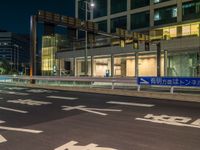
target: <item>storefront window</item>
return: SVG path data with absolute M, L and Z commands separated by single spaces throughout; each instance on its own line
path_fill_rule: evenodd
M 95 77 L 104 77 L 109 75 L 110 77 L 111 75 L 111 58 L 95 58 L 93 63 L 93 67 L 94 73 L 93 73 Z
M 198 54 L 196 53 L 181 53 L 183 54 L 176 55 L 172 55 L 168 57 L 168 76 L 185 77 L 196 77 L 198 72 Z
M 114 60 L 114 76 L 125 77 L 134 77 L 135 75 L 135 57 L 131 56 L 129 57 L 116 57 Z

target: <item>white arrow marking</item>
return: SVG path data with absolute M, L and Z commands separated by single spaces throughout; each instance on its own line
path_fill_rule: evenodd
M 150 83 L 142 78 L 141 79 L 142 82 L 139 83 L 143 84 L 148 84 Z
M 150 104 L 134 103 L 124 102 L 110 101 L 106 103 L 111 104 L 122 105 L 133 106 L 146 107 L 153 107 L 156 105 Z
M 54 96 L 47 96 L 47 98 L 57 99 L 70 100 L 77 100 L 79 98 L 68 97 Z
M 0 143 L 3 143 L 8 141 L 1 135 L 0 136 Z
M 98 145 L 96 144 L 91 143 L 91 144 L 84 146 L 76 146 L 78 145 L 75 145 L 79 143 L 75 141 L 72 141 L 62 146 L 55 149 L 53 150 L 116 150 L 118 149 L 108 148 L 102 147 L 98 147 Z
M 9 108 L 5 107 L 0 107 L 0 109 L 14 112 L 20 113 L 24 113 L 24 114 L 29 112 L 25 111 L 14 109 Z

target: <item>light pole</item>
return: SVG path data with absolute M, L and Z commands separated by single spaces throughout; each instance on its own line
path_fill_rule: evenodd
M 86 28 L 85 33 L 85 76 L 88 76 L 88 33 Z M 95 5 L 93 2 L 84 1 L 85 5 L 85 21 L 88 21 L 88 12 L 90 13 L 93 11 L 89 10 L 88 9 L 88 7 L 92 9 L 93 7 L 94 9 Z

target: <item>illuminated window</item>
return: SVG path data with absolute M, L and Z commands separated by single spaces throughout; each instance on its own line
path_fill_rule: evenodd
M 191 27 L 191 35 L 199 35 L 199 24 L 192 24 Z
M 191 35 L 190 34 L 190 30 L 191 32 L 190 27 L 190 25 L 186 25 L 182 27 L 182 35 L 185 36 Z
M 170 37 L 173 37 L 171 38 L 177 37 L 177 28 L 175 27 L 171 27 L 170 30 Z

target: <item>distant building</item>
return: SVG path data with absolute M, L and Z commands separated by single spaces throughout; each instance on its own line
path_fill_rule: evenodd
M 6 60 L 8 61 L 10 65 L 12 70 L 15 70 L 19 72 L 28 72 L 30 58 L 29 42 L 29 36 L 27 35 L 16 34 L 11 32 L 5 31 L 0 30 L 0 60 Z

